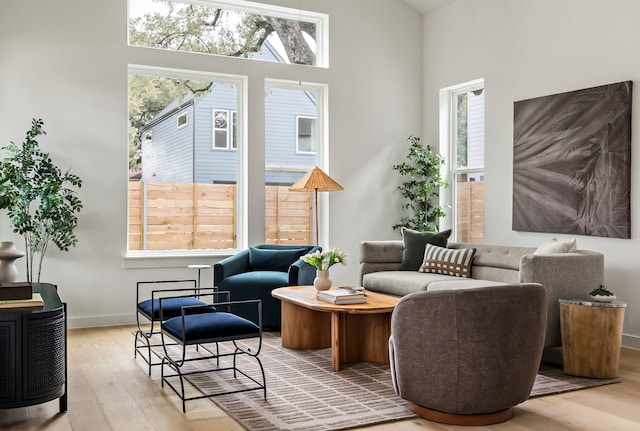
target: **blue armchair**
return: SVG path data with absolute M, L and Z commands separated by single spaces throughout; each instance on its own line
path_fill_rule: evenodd
M 302 255 L 322 250 L 320 246 L 268 245 L 259 245 L 240 252 L 219 262 L 214 265 L 214 284 L 220 291 L 230 291 L 230 301 L 239 301 L 257 299 L 262 300 L 262 323 L 264 328 L 279 329 L 281 324 L 281 305 L 279 300 L 271 296 L 271 291 L 278 287 L 298 285 L 312 285 L 316 273 L 315 268 L 299 259 Z M 258 317 L 252 307 L 238 307 L 234 313 L 257 324 Z

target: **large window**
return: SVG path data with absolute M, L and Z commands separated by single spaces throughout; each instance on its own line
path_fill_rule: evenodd
M 483 242 L 484 208 L 484 80 L 477 80 L 441 90 L 441 104 L 446 117 L 441 119 L 442 139 L 441 149 L 445 156 L 448 170 L 448 177 L 452 186 L 448 191 L 448 203 L 452 208 L 454 235 L 456 241 L 478 243 Z
M 310 205 L 294 203 L 298 199 L 311 197 L 308 193 L 298 193 L 294 198 L 282 192 L 314 164 L 323 165 L 322 153 L 326 115 L 320 112 L 326 94 L 323 85 L 303 85 L 306 74 L 315 73 L 312 68 L 295 68 L 295 82 L 277 80 L 279 72 L 292 77 L 291 63 L 328 67 L 328 16 L 324 14 L 239 0 L 129 0 L 128 33 L 129 41 L 128 54 L 138 64 L 129 66 L 129 153 L 128 256 L 187 256 L 200 253 L 226 255 L 247 246 L 250 238 L 260 234 L 262 213 L 249 210 L 249 203 L 264 199 L 275 203 L 277 234 L 267 233 L 265 240 L 283 243 L 294 241 L 309 243 L 309 228 L 293 237 L 285 223 L 309 219 Z M 262 103 L 265 92 L 279 96 L 267 103 L 265 118 L 248 117 L 249 107 Z M 252 179 L 260 174 L 251 158 L 262 159 L 263 147 L 266 155 L 266 189 Z M 224 55 L 282 63 L 279 67 L 262 63 L 206 57 L 201 54 Z M 272 222 L 268 207 L 264 231 L 270 232 Z M 181 70 L 183 63 L 205 70 Z M 275 77 L 259 88 L 264 75 Z M 302 212 L 291 211 L 291 204 L 303 207 Z M 225 72 L 217 73 L 217 64 L 225 64 Z M 271 115 L 286 116 L 271 122 Z M 264 127 L 264 140 L 260 139 L 260 127 Z
M 241 192 L 238 186 L 240 162 L 237 151 L 216 152 L 211 145 L 211 135 L 222 142 L 222 148 L 237 147 L 238 126 L 238 112 L 243 112 L 241 93 L 244 85 L 244 78 L 156 68 L 131 67 L 129 78 L 129 106 L 130 126 L 133 130 L 130 137 L 129 214 L 129 251 L 159 252 L 164 251 L 185 251 L 219 249 L 235 249 L 237 245 L 237 227 Z M 211 117 L 211 106 L 222 103 L 233 105 L 224 110 L 214 110 L 214 118 Z M 176 121 L 179 126 L 182 118 L 191 120 L 194 127 L 175 127 Z M 153 104 L 148 103 L 149 95 L 154 95 Z
M 194 0 L 129 0 L 129 44 L 137 46 L 247 58 L 266 61 L 328 67 L 327 42 L 328 17 L 324 14 L 239 0 L 198 1 Z
M 316 165 L 322 166 L 324 131 L 324 114 L 326 91 L 325 86 L 285 81 L 268 81 L 265 99 L 265 184 L 266 188 L 265 205 L 266 244 L 312 244 L 315 240 L 312 218 L 312 193 L 289 191 L 289 187 Z M 322 198 L 319 205 L 323 205 Z

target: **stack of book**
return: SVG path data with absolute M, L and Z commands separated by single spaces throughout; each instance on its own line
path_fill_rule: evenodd
M 367 303 L 366 302 L 365 290 L 363 288 L 359 289 L 345 288 L 340 288 L 318 292 L 318 299 L 327 302 L 338 305 Z

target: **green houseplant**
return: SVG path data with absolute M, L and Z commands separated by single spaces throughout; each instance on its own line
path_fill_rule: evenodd
M 440 192 L 441 187 L 448 188 L 448 183 L 441 177 L 440 170 L 445 161 L 443 157 L 433 152 L 429 145 L 425 146 L 421 143 L 421 139 L 415 136 L 411 136 L 407 139 L 411 145 L 407 157 L 408 161 L 393 166 L 393 169 L 399 172 L 401 176 L 408 178 L 398 188 L 406 201 L 402 206 L 402 210 L 409 214 L 401 218 L 399 223 L 394 225 L 393 229 L 404 227 L 419 231 L 438 231 L 438 218 L 446 216 L 443 207 L 435 204 Z
M 82 183 L 81 179 L 68 171 L 64 172 L 54 164 L 49 155 L 41 151 L 37 137 L 47 133 L 42 129 L 44 122 L 40 119 L 33 119 L 31 128 L 26 134 L 26 138 L 20 146 L 12 142 L 7 146 L 2 148 L 6 156 L 0 163 L 0 209 L 7 210 L 13 232 L 23 235 L 26 253 L 27 281 L 34 282 L 35 255 L 39 255 L 36 281 L 39 283 L 43 259 L 50 243 L 55 244 L 60 251 L 67 251 L 78 242 L 74 232 L 78 222 L 77 214 L 82 207 L 82 203 L 73 187 L 81 187 Z

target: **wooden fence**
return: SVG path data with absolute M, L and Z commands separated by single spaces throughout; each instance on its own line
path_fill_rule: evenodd
M 479 243 L 483 242 L 483 224 L 484 181 L 470 181 L 468 182 L 459 182 L 456 184 L 457 190 L 457 204 L 456 211 L 457 225 L 456 240 L 460 242 Z
M 183 250 L 206 249 L 229 249 L 236 248 L 235 185 L 208 184 L 158 183 L 129 182 L 129 250 Z M 288 187 L 266 186 L 266 238 L 265 243 L 274 244 L 311 244 L 311 197 L 309 193 L 289 192 Z

